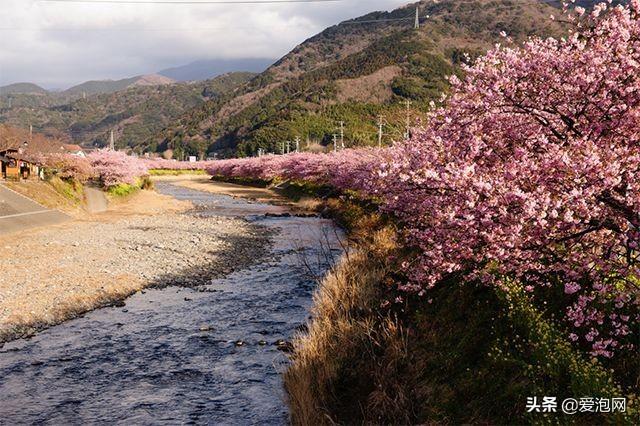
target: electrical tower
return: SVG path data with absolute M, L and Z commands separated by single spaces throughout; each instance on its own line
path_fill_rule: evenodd
M 344 139 L 344 125 L 345 125 L 344 121 L 340 121 L 340 141 L 341 149 L 343 149 L 345 148 Z
M 420 28 L 419 13 L 419 3 L 416 7 L 415 21 L 414 28 L 414 29 L 418 30 Z
M 298 136 L 296 136 L 295 141 L 296 146 L 295 147 L 295 152 L 297 153 L 299 152 L 300 144 L 300 137 Z
M 378 132 L 378 146 L 380 149 L 382 145 L 383 133 L 383 127 L 384 121 L 383 123 L 384 118 L 381 114 L 379 117 L 378 126 L 379 127 Z
M 109 146 L 110 150 L 115 151 L 115 144 L 114 133 L 112 129 L 110 132 L 110 137 Z
M 412 103 L 410 100 L 406 100 L 406 129 L 405 138 L 407 141 L 410 137 L 411 117 L 411 112 L 410 108 Z
M 337 134 L 333 134 L 333 139 L 334 153 L 338 152 L 337 151 Z

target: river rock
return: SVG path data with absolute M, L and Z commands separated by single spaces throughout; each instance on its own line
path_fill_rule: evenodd
M 290 353 L 294 351 L 293 343 L 280 339 L 275 342 L 275 344 L 278 350 L 288 353 Z

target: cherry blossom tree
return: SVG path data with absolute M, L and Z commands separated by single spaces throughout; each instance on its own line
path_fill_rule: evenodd
M 62 179 L 68 179 L 83 183 L 94 177 L 95 171 L 90 162 L 87 158 L 80 157 L 68 154 L 51 154 L 42 156 L 41 162 L 43 166 Z
M 566 39 L 532 39 L 522 46 L 499 45 L 466 69 L 464 79 L 451 78 L 452 92 L 441 108 L 434 109 L 409 140 L 384 150 L 343 151 L 336 154 L 299 154 L 217 162 L 208 167 L 210 173 L 228 176 L 275 177 L 309 180 L 355 190 L 378 200 L 382 209 L 396 216 L 404 228 L 407 241 L 419 254 L 407 267 L 409 281 L 400 289 L 422 293 L 451 275 L 496 286 L 508 279 L 521 281 L 529 292 L 561 285 L 569 301 L 565 317 L 574 329 L 571 339 L 590 345 L 594 355 L 610 357 L 616 350 L 633 348 L 632 326 L 639 322 L 640 272 L 640 0 L 632 0 L 628 6 L 597 5 L 590 14 L 579 8 L 565 14 L 575 28 Z
M 134 157 L 132 157 L 122 152 L 114 151 L 105 149 L 92 152 L 88 157 L 89 160 L 96 176 L 104 186 L 108 188 L 121 184 L 135 184 L 137 179 L 147 174 L 148 170 L 144 162 Z
M 521 47 L 498 47 L 467 69 L 463 81 L 452 78 L 453 92 L 445 107 L 431 113 L 426 127 L 418 131 L 412 139 L 396 148 L 380 173 L 385 177 L 393 176 L 382 189 L 386 208 L 405 221 L 410 241 L 421 249 L 419 262 L 412 266 L 413 283 L 418 287 L 432 286 L 449 273 L 460 273 L 492 283 L 509 275 L 533 286 L 563 283 L 566 294 L 575 294 L 578 300 L 566 314 L 587 341 L 593 342 L 594 353 L 608 356 L 630 332 L 628 319 L 638 320 L 639 284 L 638 254 L 640 215 L 640 76 L 640 2 L 635 0 L 628 7 L 616 6 L 602 16 L 608 4 L 597 5 L 593 13 L 575 20 L 577 28 L 567 39 L 533 39 Z

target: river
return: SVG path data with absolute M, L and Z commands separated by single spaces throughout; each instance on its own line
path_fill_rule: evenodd
M 236 216 L 269 229 L 274 235 L 269 255 L 259 263 L 196 288 L 170 287 L 142 291 L 126 300 L 126 305 L 95 310 L 82 317 L 48 329 L 31 338 L 9 342 L 0 349 L 0 424 L 246 424 L 287 424 L 288 417 L 281 375 L 289 360 L 276 344 L 280 340 L 289 341 L 308 318 L 312 294 L 317 282 L 341 252 L 338 234 L 330 221 L 318 218 L 274 217 L 264 214 L 275 211 L 270 205 L 192 190 L 162 183 L 157 189 L 178 199 L 191 201 L 198 207 L 190 214 Z

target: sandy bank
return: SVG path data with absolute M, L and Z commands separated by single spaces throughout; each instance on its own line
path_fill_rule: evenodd
M 211 180 L 210 176 L 195 175 L 189 176 L 172 176 L 154 177 L 154 180 L 169 182 L 176 185 L 200 191 L 230 196 L 236 198 L 241 198 L 253 200 L 256 202 L 272 205 L 271 212 L 275 214 L 290 212 L 296 214 L 308 214 L 318 210 L 321 201 L 313 198 L 304 198 L 298 201 L 293 201 L 292 199 L 282 195 L 276 190 L 269 188 L 263 188 Z
M 172 284 L 194 285 L 205 279 L 223 275 L 254 261 L 269 241 L 263 230 L 240 219 L 217 217 L 201 218 L 186 213 L 192 205 L 149 191 L 142 191 L 129 199 L 113 203 L 108 212 L 95 215 L 83 215 L 74 221 L 61 225 L 0 237 L 0 338 L 0 342 L 31 334 L 39 329 L 67 320 L 94 308 L 110 304 L 148 286 Z

